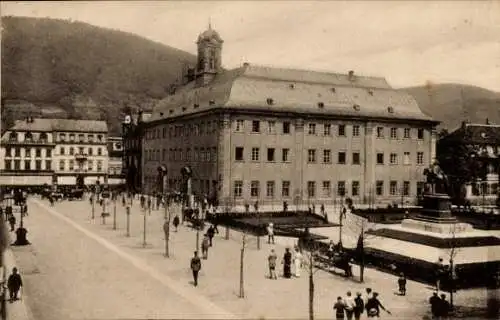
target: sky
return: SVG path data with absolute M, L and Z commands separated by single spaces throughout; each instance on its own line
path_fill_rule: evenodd
M 351 70 L 360 75 L 383 76 L 394 87 L 420 86 L 429 83 L 458 83 L 474 85 L 500 92 L 500 0 L 484 1 L 471 1 L 248 1 L 134 1 L 56 2 L 1 2 L 1 16 L 8 15 L 78 20 L 98 26 L 126 31 L 195 54 L 197 36 L 208 27 L 209 20 L 224 40 L 223 65 L 227 68 L 239 67 L 243 62 L 272 66 L 297 68 L 346 73 Z

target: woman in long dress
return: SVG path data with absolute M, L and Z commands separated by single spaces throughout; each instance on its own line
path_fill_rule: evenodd
M 300 277 L 301 270 L 302 266 L 302 262 L 303 258 L 302 254 L 299 249 L 300 248 L 295 248 L 295 255 L 294 259 L 295 271 L 295 275 L 296 277 Z

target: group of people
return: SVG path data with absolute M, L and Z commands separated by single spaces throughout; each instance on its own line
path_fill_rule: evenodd
M 294 254 L 292 255 L 290 248 L 286 248 L 281 262 L 283 266 L 283 277 L 288 279 L 292 278 L 292 270 L 294 276 L 298 278 L 301 276 L 301 271 L 305 264 L 304 257 L 299 247 L 295 247 Z M 269 279 L 277 279 L 276 269 L 277 265 L 278 257 L 274 249 L 272 249 L 268 257 Z M 291 269 L 293 265 L 293 270 Z
M 379 299 L 379 295 L 377 292 L 373 292 L 371 288 L 366 288 L 366 293 L 364 299 L 361 292 L 357 292 L 355 298 L 349 290 L 344 297 L 339 296 L 333 307 L 335 313 L 336 319 L 345 319 L 350 320 L 354 319 L 356 320 L 360 319 L 362 314 L 366 313 L 368 318 L 380 318 L 380 311 L 383 310 L 389 314 L 391 314 L 391 312 L 383 306 Z

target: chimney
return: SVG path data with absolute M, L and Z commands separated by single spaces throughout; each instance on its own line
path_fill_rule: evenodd
M 491 123 L 489 123 L 489 119 L 487 117 L 485 122 L 487 126 L 488 125 Z
M 348 79 L 351 81 L 355 80 L 354 79 L 354 71 L 352 70 L 351 69 L 348 73 Z
M 250 63 L 247 62 L 243 63 L 244 68 L 245 67 L 248 67 L 250 65 L 248 64 Z
M 138 117 L 137 121 L 138 123 L 142 123 L 143 121 L 143 110 L 139 110 L 138 113 Z

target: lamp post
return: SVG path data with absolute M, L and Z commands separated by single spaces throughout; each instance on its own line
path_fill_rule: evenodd
M 117 207 L 116 202 L 116 195 L 113 200 L 114 204 L 113 211 L 113 230 L 116 230 L 117 229 L 116 218 L 116 208 L 117 210 L 116 205 Z
M 247 235 L 243 234 L 242 241 L 242 246 L 240 252 L 240 281 L 239 294 L 239 298 L 244 298 L 245 294 L 244 293 L 244 258 L 245 248 L 246 236 Z
M 341 204 L 339 213 L 339 225 L 340 223 L 339 232 L 339 242 L 341 249 L 342 247 L 342 237 L 343 221 L 345 217 L 346 214 L 346 210 L 344 206 L 343 199 L 343 194 L 341 197 Z

